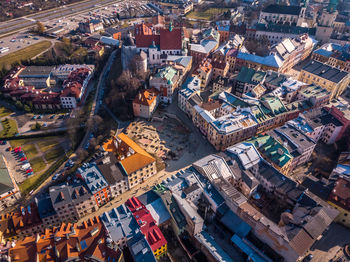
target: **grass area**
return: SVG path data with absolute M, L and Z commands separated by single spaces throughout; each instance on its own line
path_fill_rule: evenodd
M 188 18 L 195 19 L 210 20 L 214 18 L 215 16 L 220 15 L 230 9 L 228 8 L 210 8 L 204 11 L 193 11 L 187 14 L 186 17 Z
M 37 43 L 29 46 L 20 50 L 11 53 L 2 57 L 0 57 L 0 70 L 6 66 L 9 67 L 13 64 L 17 62 L 21 62 L 22 60 L 26 60 L 30 59 L 39 54 L 47 49 L 51 46 L 51 42 L 46 40 Z
M 1 118 L 9 115 L 13 112 L 4 107 L 0 107 L 0 118 Z
M 22 145 L 22 150 L 26 153 L 26 157 L 29 159 L 31 159 L 35 157 L 38 153 L 37 149 L 35 145 L 36 144 L 27 144 L 23 146 Z
M 3 127 L 3 129 L 0 133 L 0 137 L 11 137 L 16 136 L 14 135 L 18 132 L 17 125 L 17 124 L 15 120 L 6 118 L 7 119 L 2 120 L 1 123 Z
M 9 140 L 9 142 L 12 148 L 13 146 L 13 148 L 16 147 L 21 146 L 26 143 L 31 141 L 27 140 L 29 139 L 20 139 L 16 140 Z
M 36 157 L 32 159 L 29 159 L 29 161 L 34 172 L 34 173 L 38 173 L 42 171 L 46 168 L 46 165 L 42 157 L 40 156 L 38 157 Z
M 37 140 L 36 142 L 40 149 L 43 153 L 46 153 L 53 148 L 60 144 L 59 138 L 54 136 L 52 137 L 46 137 L 45 139 Z
M 60 146 L 56 146 L 56 147 L 51 149 L 50 151 L 45 154 L 45 159 L 47 160 L 48 164 L 50 164 L 57 160 L 59 158 L 65 153 L 63 148 Z

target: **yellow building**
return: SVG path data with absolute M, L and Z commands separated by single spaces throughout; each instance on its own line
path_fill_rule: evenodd
M 331 93 L 330 100 L 337 97 L 342 94 L 349 84 L 350 82 L 350 74 L 344 71 L 340 70 L 336 68 L 320 62 L 313 60 L 306 65 L 301 71 L 299 75 L 299 80 L 308 84 L 314 84 L 326 89 Z
M 103 145 L 104 150 L 110 152 L 114 152 L 119 160 L 119 163 L 128 178 L 129 189 L 143 182 L 157 173 L 156 164 L 156 159 L 154 158 L 138 145 L 124 133 L 120 133 L 116 138 L 112 138 Z

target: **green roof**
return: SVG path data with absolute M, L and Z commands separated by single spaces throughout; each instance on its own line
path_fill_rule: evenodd
M 156 77 L 159 77 L 167 80 L 169 84 L 170 81 L 170 85 L 173 81 L 173 79 L 176 75 L 177 74 L 177 70 L 170 66 L 168 66 L 166 67 L 161 69 L 157 72 Z
M 4 160 L 3 155 L 1 155 L 0 158 L 0 194 L 2 194 L 10 191 L 14 189 L 14 185 L 11 178 Z
M 236 80 L 244 83 L 255 84 L 262 82 L 267 72 L 257 71 L 251 68 L 243 67 L 242 68 L 236 78 Z
M 266 107 L 275 115 L 277 115 L 286 112 L 287 110 L 284 105 L 279 98 L 275 96 L 268 95 L 263 97 L 262 96 L 261 100 Z
M 272 137 L 268 135 L 261 135 L 252 138 L 246 142 L 253 144 L 259 151 L 264 157 L 281 168 L 285 165 L 293 158 L 289 152 L 287 148 L 286 148 L 280 143 Z

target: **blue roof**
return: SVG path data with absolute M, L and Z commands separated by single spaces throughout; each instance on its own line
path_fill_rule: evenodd
M 282 61 L 278 56 L 271 54 L 273 55 L 270 55 L 263 57 L 252 54 L 242 52 L 238 52 L 237 58 L 253 62 L 264 65 L 273 67 L 278 68 L 282 65 Z
M 313 52 L 316 54 L 318 54 L 326 57 L 330 57 L 332 55 L 332 51 L 328 51 L 324 49 L 320 49 L 322 48 L 319 49 Z
M 87 248 L 88 247 L 86 241 L 84 240 L 83 239 L 80 243 L 81 249 L 83 250 Z
M 242 251 L 247 255 L 248 255 L 251 261 L 258 262 L 267 262 L 271 261 L 272 262 L 272 260 L 271 260 L 265 256 L 258 254 L 253 248 L 248 245 L 249 241 L 247 240 L 243 241 L 239 236 L 235 234 L 231 239 L 232 242 Z
M 225 213 L 225 214 L 220 220 L 221 224 L 222 223 L 233 232 L 237 234 L 238 236 L 243 237 L 248 236 L 246 235 L 250 232 L 251 228 L 248 224 L 243 221 L 243 220 L 230 210 L 229 211 Z
M 229 32 L 230 28 L 230 26 L 228 25 L 224 26 L 220 25 L 218 27 L 218 31 L 224 31 Z
M 342 174 L 345 175 L 350 176 L 350 165 L 348 165 L 338 164 L 336 167 L 337 171 Z

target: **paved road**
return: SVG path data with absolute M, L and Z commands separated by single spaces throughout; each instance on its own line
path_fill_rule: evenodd
M 57 8 L 49 10 L 44 11 L 34 14 L 8 21 L 0 23 L 0 36 L 9 33 L 13 31 L 18 31 L 29 27 L 35 25 L 36 21 L 44 22 L 59 18 L 72 16 L 77 14 L 91 10 L 97 7 L 103 6 L 122 1 L 120 0 L 89 0 L 82 2 L 73 4 L 68 6 L 64 6 Z
M 92 107 L 90 114 L 90 118 L 97 114 L 101 105 L 102 105 L 105 86 L 105 81 L 108 76 L 109 72 L 114 61 L 116 54 L 121 50 L 117 49 L 111 53 L 111 54 L 107 62 L 100 75 L 98 82 L 94 99 Z M 87 145 L 90 138 L 91 131 L 93 127 L 90 127 L 86 132 L 84 137 L 79 147 L 80 148 L 86 148 Z

